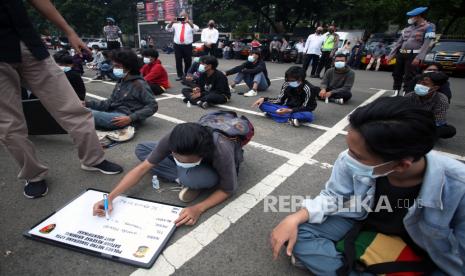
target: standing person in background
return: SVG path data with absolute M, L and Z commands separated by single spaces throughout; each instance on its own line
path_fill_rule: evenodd
M 143 49 L 147 48 L 147 41 L 145 39 L 141 39 L 140 42 L 140 48 L 144 48 Z
M 370 70 L 374 62 L 376 62 L 376 66 L 375 71 L 378 71 L 381 64 L 381 58 L 386 54 L 386 50 L 383 44 L 384 43 L 379 43 L 374 49 L 370 51 L 371 57 L 370 61 L 366 68 L 366 71 Z
M 419 7 L 407 13 L 409 26 L 404 29 L 400 37 L 392 49 L 387 58 L 388 64 L 395 56 L 396 60 L 396 64 L 392 74 L 394 81 L 392 89 L 396 91 L 396 95 L 400 95 L 404 93 L 399 93 L 402 87 L 402 83 L 404 83 L 404 91 L 406 86 L 413 79 L 418 72 L 420 63 L 425 57 L 428 51 L 429 51 L 436 36 L 435 33 L 436 28 L 434 24 L 429 22 L 425 18 L 425 14 L 428 8 L 426 7 Z
M 305 44 L 304 51 L 305 56 L 304 57 L 303 67 L 305 74 L 310 64 L 311 64 L 312 68 L 311 73 L 311 77 L 313 78 L 317 77 L 316 74 L 321 54 L 321 48 L 324 41 L 323 29 L 321 26 L 316 28 L 316 32 L 308 37 Z
M 275 38 L 274 36 L 272 43 L 271 41 L 270 45 L 271 61 L 273 62 L 277 62 L 279 59 L 279 52 L 281 48 L 281 43 L 276 36 Z
M 300 38 L 298 43 L 296 43 L 297 57 L 296 62 L 294 63 L 298 64 L 302 64 L 303 57 L 304 53 L 305 45 L 303 38 Z
M 339 35 L 336 32 L 336 28 L 334 25 L 330 25 L 328 29 L 328 33 L 325 38 L 323 42 L 322 49 L 321 48 L 322 53 L 321 58 L 319 62 L 318 68 L 316 73 L 317 77 L 320 77 L 321 72 L 324 68 L 326 73 L 326 70 L 331 66 L 332 60 L 338 48 L 339 39 Z
M 192 61 L 192 48 L 193 38 L 194 32 L 198 31 L 199 27 L 192 22 L 189 18 L 187 12 L 181 12 L 179 17 L 179 21 L 174 20 L 165 27 L 168 32 L 174 32 L 174 48 L 176 65 L 177 75 L 176 81 L 180 81 L 191 65 Z M 184 69 L 183 66 L 183 60 L 184 62 Z
M 20 82 L 25 81 L 47 110 L 60 125 L 64 129 L 70 134 L 77 148 L 82 170 L 101 171 L 105 174 L 115 174 L 123 172 L 123 168 L 106 160 L 104 152 L 97 137 L 91 112 L 83 107 L 73 88 L 67 79 L 65 74 L 53 60 L 30 21 L 23 1 L 9 0 L 1 0 L 0 5 L 0 58 L 0 116 L 0 142 L 14 158 L 21 169 L 18 178 L 26 181 L 24 188 L 24 195 L 28 198 L 38 198 L 47 194 L 48 189 L 45 177 L 49 169 L 37 159 L 33 143 L 28 139 L 28 131 L 24 115 L 22 111 Z M 87 47 L 60 14 L 49 0 L 29 0 L 30 5 L 67 35 L 71 46 L 79 53 L 83 50 L 87 52 Z
M 208 23 L 208 27 L 203 29 L 201 35 L 201 42 L 204 43 L 204 55 L 208 55 L 215 56 L 215 52 L 216 52 L 219 35 L 219 31 L 215 28 L 215 24 L 214 20 L 210 20 Z
M 288 45 L 289 45 L 287 40 L 283 37 L 282 40 L 281 49 L 280 47 L 279 56 L 279 63 L 283 63 L 284 61 L 284 53 L 287 49 Z
M 360 67 L 361 60 L 361 56 L 364 46 L 364 45 L 363 41 L 359 40 L 358 40 L 356 44 L 354 46 L 351 51 L 351 55 L 349 61 L 349 66 L 353 69 L 359 69 Z
M 112 17 L 108 17 L 106 18 L 107 22 L 107 25 L 103 27 L 103 32 L 105 37 L 107 41 L 107 49 L 109 50 L 118 49 L 121 47 L 120 40 L 122 33 L 121 29 L 117 26 L 115 25 L 115 21 Z
M 252 51 L 256 50 L 260 50 L 260 47 L 263 45 L 256 39 L 258 38 L 254 38 L 252 42 L 251 43 Z

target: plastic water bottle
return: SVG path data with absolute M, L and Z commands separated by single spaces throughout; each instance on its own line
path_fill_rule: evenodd
M 329 97 L 325 98 L 325 104 L 328 104 L 329 102 L 329 98 L 327 98 Z
M 158 179 L 156 175 L 153 175 L 152 182 L 152 187 L 157 190 L 160 188 L 160 184 Z
M 189 101 L 187 101 L 187 104 L 186 104 L 188 108 L 191 108 L 191 102 Z

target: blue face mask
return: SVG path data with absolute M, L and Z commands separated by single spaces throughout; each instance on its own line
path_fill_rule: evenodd
M 206 71 L 205 65 L 204 64 L 200 64 L 198 68 L 198 70 L 201 74 L 202 73 Z
M 392 162 L 392 161 L 387 162 L 374 166 L 365 165 L 354 158 L 350 155 L 348 150 L 347 150 L 343 153 L 344 159 L 347 165 L 351 170 L 353 174 L 372 178 L 377 178 L 386 176 L 393 172 L 393 170 L 387 172 L 382 174 L 375 174 L 375 169 L 382 166 Z
M 200 57 L 195 57 L 194 60 L 194 62 L 199 63 L 200 61 Z
M 68 66 L 64 66 L 63 68 L 62 66 L 62 69 L 65 73 L 71 70 L 72 68 Z
M 341 61 L 337 61 L 336 63 L 335 61 L 335 68 L 340 69 L 344 68 L 345 66 L 345 62 Z
M 144 57 L 143 60 L 144 64 L 149 64 L 151 62 L 150 58 L 146 57 Z
M 300 82 L 296 81 L 291 81 L 293 82 L 289 82 L 289 86 L 293 88 L 296 88 L 300 86 L 301 84 Z
M 202 159 L 201 158 L 198 162 L 190 163 L 184 163 L 179 161 L 173 156 L 175 162 L 177 166 L 187 169 L 192 168 L 197 166 L 201 164 Z
M 416 84 L 414 88 L 414 92 L 419 96 L 425 96 L 429 93 L 430 89 L 429 87 L 421 84 Z
M 116 76 L 114 77 L 121 78 L 124 76 L 124 72 L 122 68 L 113 68 L 113 74 Z
M 253 63 L 254 61 L 255 63 L 255 59 L 254 56 L 250 55 L 249 57 L 248 55 L 248 61 Z

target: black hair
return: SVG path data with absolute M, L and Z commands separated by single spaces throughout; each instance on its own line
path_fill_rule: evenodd
M 72 56 L 68 53 L 69 52 L 65 50 L 61 50 L 57 52 L 53 55 L 53 57 L 56 63 L 61 64 L 73 64 L 73 60 Z
M 173 129 L 169 137 L 170 150 L 175 153 L 182 155 L 197 155 L 205 159 L 211 159 L 214 149 L 213 136 L 211 131 L 207 128 L 197 123 L 188 122 L 190 123 L 185 123 L 179 124 Z
M 93 46 L 92 44 L 92 49 L 100 50 L 100 47 L 98 45 L 94 44 Z
M 358 108 L 350 115 L 349 120 L 351 127 L 362 135 L 369 150 L 380 157 L 385 161 L 399 160 L 404 158 L 411 157 L 416 161 L 432 150 L 437 139 L 435 122 L 433 113 L 424 109 L 421 107 L 412 103 L 408 98 L 398 97 L 382 97 L 367 105 Z
M 158 51 L 152 48 L 150 48 L 142 50 L 142 54 L 143 56 L 152 57 L 156 59 L 158 59 L 159 55 Z
M 139 75 L 140 66 L 139 61 L 137 56 L 132 50 L 128 48 L 123 48 L 125 49 L 117 50 L 113 50 L 111 53 L 111 57 L 113 61 L 121 64 L 124 68 L 128 70 L 131 75 Z
M 218 65 L 218 61 L 216 57 L 212 56 L 203 56 L 200 58 L 200 62 L 205 64 L 210 65 L 216 70 L 216 69 Z
M 291 66 L 285 73 L 285 78 L 286 82 L 289 78 L 292 78 L 304 82 L 306 77 L 306 74 L 302 67 L 298 66 Z
M 341 53 L 337 53 L 334 58 L 335 59 L 339 57 L 344 57 L 345 59 L 346 60 L 347 60 L 347 56 L 345 54 Z
M 262 55 L 261 51 L 258 49 L 256 49 L 252 51 L 251 50 L 250 55 L 255 54 L 259 56 L 258 59 L 259 60 L 261 59 Z
M 443 71 L 443 67 L 442 64 L 438 63 L 431 63 L 433 64 L 429 64 L 425 69 L 431 66 L 436 66 L 438 69 L 438 71 Z
M 439 86 L 441 86 L 447 82 L 449 77 L 444 73 L 442 72 L 428 72 L 430 73 L 426 73 L 422 74 L 421 79 L 428 78 L 432 81 L 434 85 Z
M 102 54 L 104 58 L 110 58 L 111 55 L 110 51 L 106 50 L 105 50 L 101 52 L 103 53 Z

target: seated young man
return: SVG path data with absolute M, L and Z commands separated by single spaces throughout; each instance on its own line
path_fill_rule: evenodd
M 448 81 L 448 77 L 445 73 L 439 72 L 432 72 L 424 74 L 419 78 L 419 82 L 414 86 L 414 92 L 407 93 L 406 96 L 412 102 L 430 111 L 434 114 L 438 137 L 446 139 L 455 136 L 456 130 L 454 126 L 447 124 L 447 111 L 449 107 L 449 102 L 447 96 L 439 91 Z
M 387 242 L 404 243 L 419 257 L 437 268 L 429 268 L 443 273 L 425 275 L 465 275 L 465 180 L 464 176 L 465 165 L 453 159 L 432 151 L 436 141 L 436 129 L 433 116 L 430 112 L 418 107 L 402 97 L 383 97 L 354 111 L 349 118 L 350 126 L 346 140 L 349 149 L 340 154 L 334 165 L 331 176 L 323 190 L 315 198 L 304 200 L 302 209 L 295 213 L 287 216 L 271 233 L 271 241 L 274 258 L 277 258 L 282 247 L 286 243 L 286 253 L 294 264 L 308 269 L 316 275 L 375 275 L 370 273 L 360 274 L 354 271 L 347 271 L 343 274 L 335 274 L 344 264 L 345 257 L 336 247 L 335 243 L 345 238 L 347 233 L 361 226 L 363 230 L 384 234 Z M 395 257 L 401 252 L 385 252 L 393 247 L 388 246 L 373 248 L 375 256 Z M 383 259 L 377 261 L 383 263 Z
M 150 48 L 142 50 L 143 62 L 144 64 L 140 71 L 143 77 L 149 85 L 154 95 L 160 95 L 168 89 L 170 85 L 167 72 L 161 63 L 162 62 L 158 59 L 159 55 L 155 49 Z
M 217 58 L 213 56 L 203 56 L 199 67 L 199 71 L 201 74 L 198 80 L 198 84 L 193 88 L 185 88 L 181 91 L 184 96 L 184 102 L 189 102 L 205 109 L 212 105 L 219 104 L 223 104 L 229 101 L 231 95 L 226 76 L 222 72 L 217 70 L 218 62 Z
M 261 98 L 254 103 L 252 107 L 258 107 L 275 121 L 281 123 L 288 122 L 295 127 L 299 127 L 301 122 L 309 122 L 313 121 L 313 115 L 312 111 L 317 107 L 316 96 L 320 90 L 305 80 L 306 75 L 304 69 L 298 66 L 292 66 L 285 72 L 285 81 L 281 89 L 281 92 L 278 98 Z
M 199 194 L 201 189 L 209 189 L 215 187 L 216 189 L 211 195 L 204 200 L 194 205 L 184 208 L 176 222 L 176 226 L 195 224 L 202 213 L 224 201 L 234 193 L 238 187 L 237 178 L 238 168 L 243 159 L 243 151 L 239 142 L 222 135 L 218 131 L 214 131 L 197 123 L 184 123 L 176 126 L 170 133 L 157 142 L 148 142 L 137 145 L 135 152 L 138 159 L 143 162 L 129 172 L 112 191 L 108 196 L 110 211 L 112 207 L 111 202 L 118 196 L 137 184 L 148 172 L 169 181 L 180 183 L 183 187 L 179 194 L 179 199 L 184 202 L 192 202 Z M 94 215 L 104 216 L 103 205 L 101 201 L 94 205 Z
M 242 64 L 227 71 L 225 73 L 226 76 L 232 75 L 237 73 L 236 77 L 230 87 L 232 92 L 234 93 L 234 87 L 238 84 L 244 81 L 250 90 L 243 96 L 250 97 L 257 96 L 257 91 L 263 91 L 267 90 L 271 83 L 268 77 L 268 74 L 265 62 L 261 59 L 261 55 L 260 51 L 252 51 L 252 53 L 248 56 L 248 60 Z
M 153 94 L 149 86 L 139 73 L 139 68 L 136 54 L 130 50 L 117 50 L 112 53 L 113 69 L 113 74 L 120 79 L 116 85 L 109 99 L 101 101 L 86 101 L 85 105 L 92 111 L 94 118 L 96 127 L 100 129 L 109 130 L 119 129 L 142 122 L 147 118 L 153 115 L 157 111 L 158 106 Z
M 437 72 L 442 72 L 443 68 L 441 64 L 432 64 L 427 67 L 426 67 L 422 73 L 418 75 L 414 78 L 406 85 L 405 90 L 407 93 L 412 92 L 414 91 L 415 85 L 419 82 L 423 75 L 423 74 Z M 448 81 L 441 85 L 441 86 L 438 91 L 438 92 L 442 93 L 446 95 L 450 105 L 452 94 L 449 81 Z
M 198 85 L 198 80 L 201 74 L 198 70 L 201 61 L 201 57 L 195 57 L 194 56 L 192 65 L 191 65 L 186 74 L 183 78 L 181 82 L 184 85 L 192 88 Z
M 352 95 L 351 90 L 353 86 L 355 78 L 355 73 L 346 64 L 347 56 L 343 54 L 336 54 L 334 61 L 334 67 L 327 70 L 324 75 L 323 79 L 321 83 L 321 90 L 319 93 L 318 97 L 320 100 L 324 100 L 328 99 L 328 101 L 337 103 L 342 105 L 351 99 Z
M 61 51 L 54 54 L 53 57 L 55 61 L 64 71 L 67 78 L 77 95 L 80 100 L 83 101 L 85 100 L 86 92 L 86 88 L 81 76 L 80 72 L 76 71 L 73 67 L 73 60 L 71 56 L 65 51 Z

